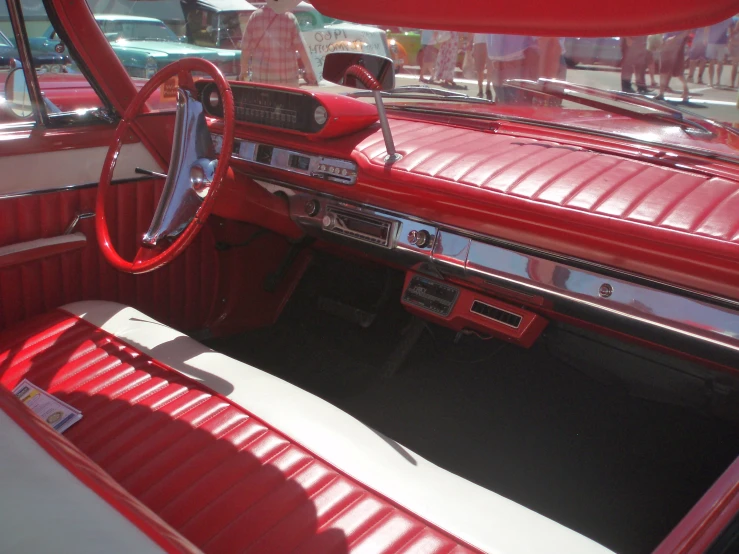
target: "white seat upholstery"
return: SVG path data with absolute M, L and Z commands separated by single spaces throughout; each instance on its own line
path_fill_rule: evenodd
M 200 552 L 197 548 L 189 543 L 155 515 L 138 503 L 117 485 L 102 477 L 103 487 L 125 503 L 131 502 L 135 512 L 134 517 L 127 517 L 71 472 L 62 461 L 56 459 L 7 413 L 0 407 L 0 552 L 18 554 L 60 553 L 97 554 L 104 552 L 110 554 L 138 554 L 161 553 L 166 551 L 135 524 L 143 519 L 164 531 L 164 536 L 176 537 L 178 552 Z M 67 448 L 60 435 L 57 440 L 62 452 Z M 72 448 L 71 459 L 65 461 L 74 463 L 77 452 Z M 32 429 L 36 422 L 25 419 Z M 81 466 L 86 461 L 77 459 Z M 45 426 L 39 419 L 38 425 Z
M 71 304 L 62 308 L 113 335 L 137 349 L 226 397 L 365 486 L 380 493 L 411 512 L 483 551 L 506 553 L 604 553 L 610 551 L 587 538 L 518 504 L 442 469 L 376 432 L 344 412 L 317 397 L 265 372 L 213 351 L 190 338 L 154 320 L 132 308 L 109 302 L 88 301 Z

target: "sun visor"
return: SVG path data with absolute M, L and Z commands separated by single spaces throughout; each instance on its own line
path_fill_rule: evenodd
M 541 36 L 597 36 L 636 36 L 703 27 L 739 14 L 739 1 L 735 0 L 556 0 L 552 1 L 532 0 L 467 0 L 459 5 L 450 0 L 372 0 L 365 2 L 355 2 L 344 0 L 314 0 L 313 5 L 324 15 L 357 23 L 373 24 L 385 27 L 400 27 Z

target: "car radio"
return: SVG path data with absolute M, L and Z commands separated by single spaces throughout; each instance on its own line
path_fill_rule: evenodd
M 386 219 L 337 206 L 329 205 L 321 221 L 323 229 L 328 232 L 344 236 L 380 246 L 386 248 L 391 248 L 397 229 L 398 221 Z

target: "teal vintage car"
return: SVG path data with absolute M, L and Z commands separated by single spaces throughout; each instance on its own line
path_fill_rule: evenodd
M 111 44 L 115 53 L 131 76 L 136 77 L 150 78 L 161 68 L 184 57 L 197 57 L 206 59 L 217 65 L 226 76 L 236 76 L 240 70 L 240 51 L 214 48 L 190 44 L 181 39 L 159 19 L 138 16 L 116 15 L 96 15 L 95 18 Z M 52 51 L 61 43 L 54 30 L 50 27 L 43 36 L 30 39 L 31 48 Z

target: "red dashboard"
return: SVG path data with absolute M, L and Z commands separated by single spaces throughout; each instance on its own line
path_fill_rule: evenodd
M 717 161 L 687 170 L 684 153 L 670 158 L 649 147 L 600 138 L 587 147 L 565 132 L 506 122 L 466 124 L 404 118 L 396 113 L 389 123 L 401 160 L 388 164 L 382 131 L 374 119 L 329 139 L 309 133 L 285 132 L 261 125 L 239 124 L 231 158 L 232 173 L 220 192 L 213 212 L 220 216 L 255 223 L 297 240 L 305 235 L 370 256 L 379 261 L 409 270 L 405 292 L 410 291 L 414 275 L 458 289 L 457 300 L 444 314 L 428 307 L 445 301 L 440 288 L 419 304 L 403 297 L 405 308 L 456 329 L 472 329 L 529 346 L 547 324 L 541 315 L 583 321 L 681 351 L 691 341 L 698 345 L 689 353 L 731 366 L 739 353 L 739 320 L 735 317 L 739 296 L 739 171 Z M 222 123 L 215 117 L 208 122 L 217 145 Z M 724 345 L 728 357 L 714 356 L 706 346 Z M 318 97 L 329 110 L 335 96 Z M 675 332 L 665 340 L 664 328 Z
M 240 138 L 319 156 L 350 160 L 358 166 L 359 177 L 355 185 L 347 186 L 254 163 L 232 160 L 239 180 L 248 181 L 247 177 L 277 180 L 356 202 L 393 210 L 555 254 L 572 257 L 716 295 L 739 299 L 739 284 L 735 279 L 739 266 L 739 184 L 737 180 L 712 176 L 706 171 L 687 171 L 612 154 L 605 149 L 588 149 L 559 140 L 523 138 L 502 126 L 486 131 L 425 122 L 390 119 L 396 146 L 405 158 L 390 166 L 383 163 L 384 145 L 379 125 L 332 140 L 306 142 L 305 138 L 249 127 L 236 129 Z M 224 190 L 214 211 L 234 215 L 227 206 L 234 201 Z M 212 131 L 218 132 L 219 122 L 213 122 Z

